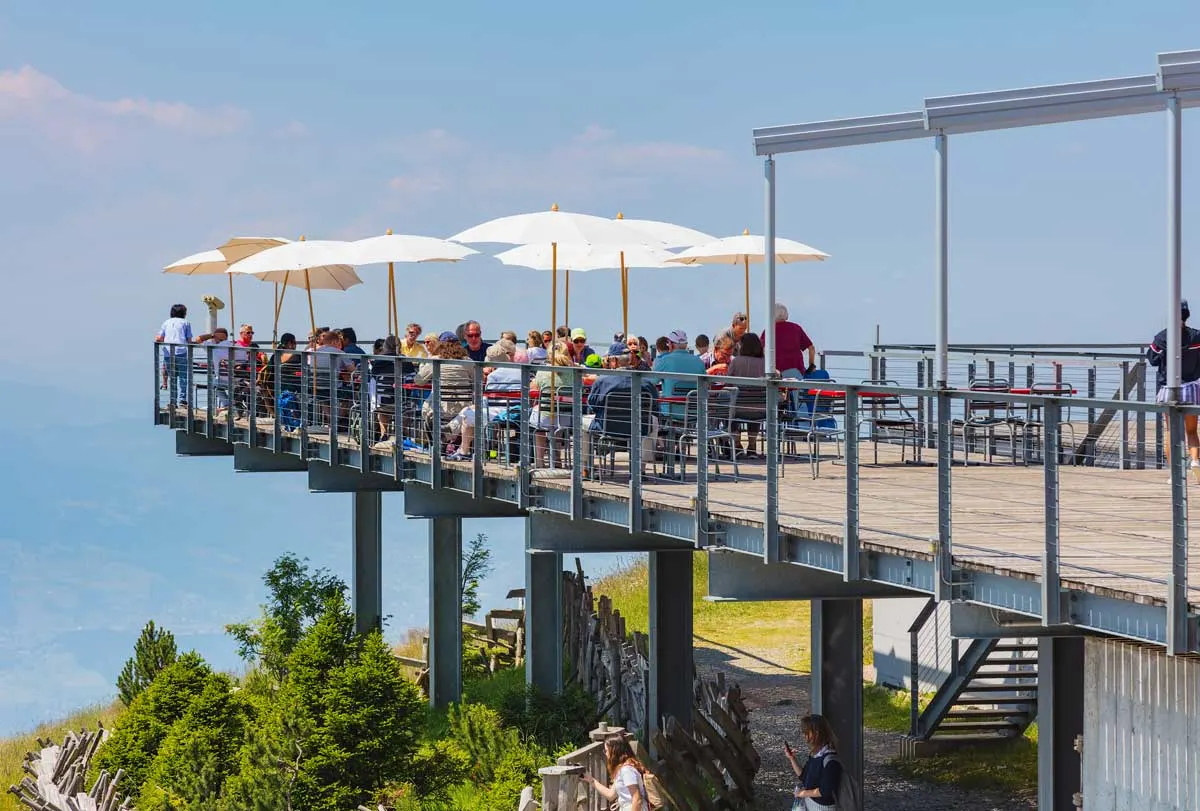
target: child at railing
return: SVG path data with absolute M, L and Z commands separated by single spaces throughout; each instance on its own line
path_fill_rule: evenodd
M 581 779 L 609 802 L 617 800 L 620 811 L 651 811 L 644 776 L 646 768 L 635 756 L 626 738 L 618 733 L 606 738 L 604 742 L 605 756 L 610 778 L 611 786 L 604 786 L 591 775 L 585 772 Z

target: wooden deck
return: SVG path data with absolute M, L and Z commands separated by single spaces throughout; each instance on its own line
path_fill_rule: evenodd
M 1163 604 L 1170 559 L 1171 509 L 1169 477 L 1166 470 L 1126 470 L 1062 465 L 1060 469 L 1060 571 L 1064 585 L 1135 602 Z M 1014 465 L 998 457 L 995 464 L 954 467 L 952 481 L 954 557 L 957 566 L 1027 579 L 1040 579 L 1044 535 L 1044 469 L 1039 465 Z M 880 464 L 875 466 L 869 443 L 861 448 L 859 517 L 863 548 L 930 558 L 937 533 L 937 467 L 900 463 L 897 447 L 880 444 Z M 791 535 L 841 543 L 845 513 L 846 468 L 826 460 L 821 463 L 819 478 L 812 478 L 807 461 L 788 459 L 779 488 L 779 525 Z M 766 490 L 764 461 L 740 462 L 738 481 L 733 480 L 728 462 L 721 462 L 722 476 L 709 475 L 709 513 L 714 519 L 756 527 L 763 525 Z M 652 476 L 641 487 L 645 507 L 692 512 L 696 489 L 694 466 L 690 466 L 686 483 Z M 628 469 L 619 456 L 615 476 L 605 481 L 584 480 L 585 491 L 619 501 L 629 500 Z M 1200 606 L 1200 541 L 1190 541 L 1189 602 Z M 567 471 L 536 470 L 533 483 L 549 489 L 570 489 Z M 515 468 L 489 460 L 484 467 L 489 478 L 513 479 Z M 443 460 L 443 468 L 470 472 L 472 463 Z M 328 444 L 328 433 L 310 432 L 310 442 Z M 351 436 L 339 434 L 339 447 L 358 448 Z M 391 457 L 392 445 L 380 443 L 371 452 Z M 1189 503 L 1189 518 L 1200 518 L 1199 498 Z M 428 455 L 409 451 L 404 455 L 417 462 L 428 461 Z M 270 421 L 259 420 L 260 431 L 269 428 Z

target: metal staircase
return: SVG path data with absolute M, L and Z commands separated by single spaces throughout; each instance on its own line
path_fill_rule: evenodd
M 1020 737 L 1037 717 L 1038 647 L 1034 640 L 987 638 L 952 641 L 954 654 L 948 673 L 927 704 L 919 713 L 914 712 L 908 741 L 914 754 L 919 750 L 942 750 L 950 746 L 991 743 Z M 934 611 L 930 605 L 909 631 L 918 635 Z M 914 700 L 918 699 L 919 686 L 912 691 Z M 957 651 L 959 643 L 966 643 L 965 650 Z M 914 652 L 919 647 L 914 636 Z

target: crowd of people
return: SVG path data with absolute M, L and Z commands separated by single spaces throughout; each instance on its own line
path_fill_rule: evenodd
M 355 329 L 319 327 L 307 337 L 307 352 L 301 352 L 296 335 L 284 332 L 273 347 L 279 362 L 268 361 L 267 348 L 256 341 L 253 325 L 241 324 L 235 340 L 220 326 L 210 334 L 194 335 L 184 306 L 176 304 L 155 337 L 162 345 L 162 384 L 175 404 L 187 404 L 193 367 L 211 362 L 209 397 L 216 409 L 248 410 L 252 397 L 269 416 L 299 397 L 305 363 L 310 371 L 317 411 L 309 416 L 316 425 L 346 424 L 361 393 L 368 388 L 373 413 L 372 440 L 383 441 L 398 433 L 395 393 L 398 380 L 420 392 L 432 388 L 435 359 L 480 363 L 487 412 L 482 419 L 487 423 L 511 412 L 499 393 L 520 391 L 524 374 L 537 401 L 526 418 L 535 431 L 536 463 L 547 464 L 555 434 L 571 429 L 572 411 L 540 396 L 541 392 L 572 387 L 577 373 L 588 391 L 582 438 L 586 457 L 590 432 L 606 428 L 605 402 L 609 396 L 632 392 L 631 375 L 595 376 L 594 369 L 634 370 L 673 376 L 644 375 L 642 386 L 651 402 L 662 401 L 651 411 L 645 458 L 651 458 L 661 421 L 679 420 L 684 410 L 679 400 L 695 389 L 700 375 L 759 379 L 765 375 L 764 333 L 749 333 L 746 313 L 734 313 L 728 326 L 690 341 L 686 331 L 675 329 L 651 343 L 645 337 L 616 333 L 602 353 L 594 349 L 584 328 L 561 326 L 554 330 L 529 330 L 521 341 L 514 331 L 502 331 L 497 340 L 487 341 L 480 321 L 466 321 L 452 331 L 427 331 L 418 323 L 407 323 L 402 336 L 391 335 L 375 340 L 370 353 L 360 346 Z M 470 459 L 476 446 L 475 373 L 472 363 L 439 363 L 439 399 L 425 396 L 420 408 L 422 434 L 454 459 Z M 779 304 L 775 314 L 776 370 L 786 376 L 802 376 L 814 370 L 817 350 L 802 326 L 790 320 L 787 308 Z M 763 389 L 756 396 L 750 388 L 740 397 L 736 416 L 741 422 L 736 454 L 756 457 L 757 428 L 766 409 Z M 523 370 L 502 364 L 525 364 Z

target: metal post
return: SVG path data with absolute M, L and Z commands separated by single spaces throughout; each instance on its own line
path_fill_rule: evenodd
M 643 407 L 642 374 L 634 369 L 631 373 L 631 421 L 629 460 L 630 477 L 629 486 L 629 501 L 628 526 L 631 533 L 641 532 L 642 512 L 641 508 L 642 478 L 641 471 L 645 462 L 642 458 L 642 441 L 645 430 L 642 425 Z
M 1075 746 L 1075 739 L 1083 733 L 1085 706 L 1084 674 L 1086 665 L 1085 640 L 1082 636 L 1066 637 L 1042 637 L 1038 644 L 1038 807 L 1045 809 L 1068 809 L 1075 808 L 1074 798 L 1082 789 L 1081 757 Z M 1102 746 L 1103 742 L 1098 740 L 1093 745 Z
M 214 351 L 212 343 L 205 346 L 206 364 L 206 375 L 207 389 L 205 409 L 206 413 L 205 436 L 210 439 L 214 437 L 214 397 L 216 392 L 217 380 L 219 376 L 214 374 Z
M 1059 553 L 1059 476 L 1061 404 L 1058 400 L 1047 400 L 1044 405 L 1044 513 L 1045 535 L 1042 559 L 1042 620 L 1044 627 L 1061 623 L 1061 595 Z
M 697 410 L 696 414 L 697 436 L 696 452 L 697 480 L 695 502 L 696 531 L 695 544 L 699 549 L 707 545 L 708 519 L 708 478 L 709 450 L 707 437 L 709 422 L 709 381 L 706 376 L 702 376 L 697 380 L 696 399 Z
M 273 378 L 275 385 L 273 394 L 274 402 L 272 410 L 274 414 L 274 419 L 272 429 L 272 451 L 279 454 L 282 450 L 282 415 L 279 408 L 283 377 L 282 376 L 281 358 L 282 354 L 279 349 L 272 350 L 271 361 L 273 368 Z
M 563 691 L 563 637 L 562 581 L 563 577 L 562 554 L 532 550 L 527 548 L 525 559 L 526 650 L 525 666 L 527 683 L 547 694 L 557 694 Z M 527 518 L 527 546 L 532 533 L 532 518 Z
M 462 523 L 459 517 L 430 518 L 429 533 L 429 606 L 430 635 L 429 654 L 429 696 L 431 706 L 440 708 L 461 700 L 462 680 L 461 675 L 462 649 L 461 562 L 462 545 L 461 540 Z
M 196 388 L 194 384 L 194 345 L 189 343 L 186 347 L 186 368 L 185 381 L 186 415 L 187 423 L 186 430 L 189 434 L 194 432 L 195 424 L 194 418 L 195 410 Z
M 485 421 L 486 405 L 484 397 L 484 386 L 483 367 L 482 363 L 475 363 L 472 368 L 473 376 L 473 400 L 474 412 L 472 429 L 474 433 L 472 464 L 472 492 L 475 499 L 482 499 L 484 491 L 484 462 L 486 447 L 484 428 L 488 421 Z
M 937 365 L 936 388 L 946 388 L 948 384 L 948 235 L 948 140 L 944 132 L 939 130 L 934 139 L 936 152 L 935 167 L 935 216 L 936 270 L 936 357 Z
M 1146 411 L 1139 410 L 1136 417 L 1135 438 L 1136 468 L 1141 470 L 1146 468 Z M 1140 403 L 1144 403 L 1146 399 L 1145 381 L 1146 373 L 1146 363 L 1143 361 L 1139 363 L 1135 398 Z
M 360 461 L 359 469 L 364 475 L 370 471 L 371 450 L 373 443 L 372 439 L 374 431 L 370 406 L 369 375 L 368 361 L 364 360 L 356 365 L 358 377 L 358 401 L 349 407 L 358 410 L 360 427 L 358 440 Z
M 859 599 L 811 600 L 811 644 L 812 658 L 810 691 L 812 711 L 827 718 L 839 743 L 838 754 L 844 768 L 861 787 L 863 768 L 863 601 Z
M 354 538 L 353 557 L 352 600 L 357 633 L 363 634 L 382 628 L 382 493 L 378 491 L 355 491 L 353 495 L 353 534 Z
M 529 507 L 529 491 L 531 483 L 531 461 L 535 455 L 531 445 L 533 434 L 529 423 L 531 411 L 530 394 L 530 379 L 526 369 L 522 369 L 520 397 L 518 467 L 518 503 L 520 508 L 525 509 Z
M 442 460 L 441 433 L 441 383 L 442 363 L 441 359 L 432 359 L 433 365 L 430 399 L 431 415 L 431 425 L 429 433 L 429 447 L 431 467 L 431 488 L 438 491 L 442 486 Z M 417 419 L 424 421 L 419 411 Z
M 1118 450 L 1118 468 L 1124 470 L 1129 468 L 1128 454 L 1129 440 L 1129 411 L 1127 407 L 1122 406 L 1120 416 L 1120 425 L 1121 435 Z M 1121 362 L 1120 369 L 1121 382 L 1118 392 L 1118 400 L 1125 402 L 1129 399 L 1128 394 L 1129 362 Z
M 650 654 L 649 713 L 647 721 L 652 741 L 654 731 L 663 729 L 662 718 L 670 714 L 684 729 L 691 730 L 694 671 L 692 653 L 693 631 L 692 620 L 693 551 L 688 551 L 649 552 L 649 638 Z
M 1168 297 L 1167 328 L 1167 402 L 1178 402 L 1181 383 L 1181 356 L 1182 322 L 1181 318 L 1182 224 L 1181 215 L 1182 193 L 1182 110 L 1178 95 L 1172 94 L 1167 100 L 1168 133 L 1167 166 L 1168 179 L 1167 226 L 1168 236 L 1167 243 Z
M 160 371 L 160 363 L 162 348 L 160 344 L 156 343 L 153 346 L 153 357 L 154 377 L 153 381 L 154 403 L 154 422 L 156 426 L 161 423 L 162 413 L 161 396 L 160 394 L 162 379 Z M 161 368 L 165 369 L 165 365 Z
M 583 520 L 583 469 L 585 461 L 582 452 L 584 431 L 583 418 L 583 385 L 582 374 L 578 373 L 573 375 L 571 394 L 572 426 L 571 510 L 572 520 Z M 590 464 L 590 459 L 586 461 Z
M 1168 655 L 1177 655 L 1189 652 L 1188 615 L 1188 560 L 1187 467 L 1189 460 L 1184 424 L 1184 414 L 1177 406 L 1171 405 L 1168 410 L 1170 447 L 1169 458 L 1171 477 L 1172 515 L 1171 564 L 1167 582 L 1167 607 L 1168 627 L 1166 645 Z
M 766 501 L 764 517 L 764 559 L 766 563 L 778 562 L 783 559 L 778 525 L 779 505 L 779 472 L 781 447 L 779 439 L 778 408 L 780 385 L 777 380 L 768 378 L 764 384 L 766 388 L 765 440 L 767 446 L 765 483 Z
M 844 418 L 846 479 L 845 494 L 846 498 L 843 551 L 843 577 L 848 582 L 860 580 L 859 494 L 859 439 L 858 435 L 859 389 L 854 386 L 847 386 L 845 393 L 845 414 Z
M 341 357 L 340 353 L 323 353 L 327 359 L 329 394 L 330 400 L 328 434 L 329 438 L 329 463 L 331 467 L 340 465 L 339 442 L 339 407 L 337 367 Z M 318 355 L 318 359 L 322 356 Z
M 935 586 L 935 598 L 940 601 L 952 599 L 953 594 L 952 579 L 953 570 L 952 555 L 952 512 L 951 493 L 953 457 L 951 409 L 952 404 L 949 395 L 943 391 L 937 395 L 937 413 L 938 427 L 937 431 L 938 499 L 938 535 L 935 554 L 935 568 L 937 579 Z
M 764 321 L 765 327 L 764 360 L 764 372 L 768 377 L 776 374 L 775 318 L 776 290 L 776 187 L 775 163 L 773 157 L 769 157 L 764 161 L 765 191 L 764 262 L 765 268 L 765 306 Z

